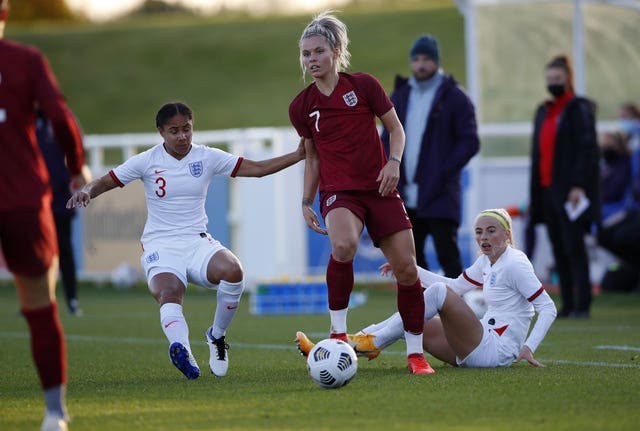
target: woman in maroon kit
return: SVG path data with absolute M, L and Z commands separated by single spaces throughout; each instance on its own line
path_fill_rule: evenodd
M 66 382 L 66 359 L 64 338 L 58 315 L 55 293 L 55 284 L 58 272 L 58 245 L 51 205 L 52 195 L 46 166 L 37 144 L 35 131 L 36 107 L 40 108 L 50 120 L 57 140 L 63 149 L 72 181 L 77 186 L 83 186 L 85 182 L 82 170 L 84 159 L 79 129 L 66 104 L 45 57 L 34 48 L 2 38 L 8 10 L 8 0 L 0 0 L 0 245 L 9 270 L 13 274 L 22 313 L 27 321 L 30 330 L 32 354 L 44 393 L 46 407 L 42 430 L 66 430 L 68 421 L 64 398 Z
M 365 226 L 375 245 L 381 249 L 396 274 L 398 291 L 397 304 L 404 325 L 409 369 L 412 374 L 430 374 L 434 372 L 422 354 L 422 320 L 424 312 L 424 301 L 417 271 L 411 225 L 396 187 L 404 146 L 405 134 L 392 103 L 377 80 L 367 73 L 343 73 L 349 64 L 348 40 L 346 25 L 326 11 L 314 18 L 304 30 L 299 42 L 301 66 L 304 74 L 309 73 L 314 81 L 295 97 L 289 108 L 291 122 L 305 142 L 306 154 L 302 208 L 303 215 L 308 226 L 318 233 L 328 234 L 331 245 L 331 254 L 326 273 L 331 324 L 330 337 L 346 341 L 348 304 L 354 281 L 353 262 L 360 236 Z M 376 126 L 376 117 L 380 118 L 390 135 L 390 156 L 387 160 Z M 320 206 L 326 229 L 322 228 L 312 205 L 319 189 Z M 304 355 L 311 343 L 302 333 L 298 333 L 296 341 Z

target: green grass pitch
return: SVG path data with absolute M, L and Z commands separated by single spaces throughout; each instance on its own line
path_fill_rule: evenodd
M 188 382 L 171 364 L 167 355 L 168 344 L 160 328 L 158 307 L 145 289 L 120 290 L 83 285 L 80 296 L 85 315 L 77 319 L 60 310 L 67 338 L 69 370 L 68 398 L 72 430 L 325 430 L 348 429 L 387 430 L 637 430 L 640 419 L 637 396 L 640 392 L 640 295 L 597 295 L 590 320 L 557 320 L 535 355 L 548 367 L 539 369 L 521 363 L 505 369 L 457 369 L 430 358 L 437 373 L 431 376 L 410 376 L 405 368 L 404 343 L 399 342 L 373 361 L 360 360 L 358 373 L 350 384 L 336 391 L 317 387 L 307 375 L 305 362 L 292 343 L 296 330 L 304 330 L 317 340 L 327 335 L 328 315 L 251 316 L 247 294 L 227 336 L 230 346 L 230 369 L 226 378 L 217 378 L 207 372 L 208 352 L 203 335 L 212 318 L 215 305 L 215 293 L 190 287 L 184 306 L 190 326 L 192 348 L 204 374 L 199 379 Z M 0 430 L 37 430 L 43 414 L 43 402 L 30 354 L 26 322 L 18 314 L 18 303 L 13 285 L 5 282 L 0 289 L 0 340 L 3 349 L 0 364 Z M 385 318 L 395 307 L 395 293 L 365 284 L 357 288 L 369 292 L 368 303 L 349 312 L 349 326 L 354 331 L 367 324 Z

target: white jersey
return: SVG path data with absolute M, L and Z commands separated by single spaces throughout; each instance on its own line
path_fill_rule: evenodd
M 205 202 L 208 188 L 215 175 L 234 177 L 241 163 L 242 158 L 215 148 L 193 144 L 188 154 L 182 160 L 177 160 L 166 151 L 162 143 L 132 157 L 114 169 L 109 174 L 121 188 L 135 179 L 141 179 L 144 185 L 148 214 L 141 240 L 143 245 L 151 241 L 181 235 L 197 235 L 205 232 L 208 220 L 205 210 Z
M 419 275 L 424 288 L 438 281 L 444 282 L 460 295 L 481 286 L 488 309 L 481 321 L 485 329 L 498 335 L 501 356 L 516 358 L 524 343 L 534 352 L 546 334 L 555 318 L 556 310 L 554 303 L 535 274 L 533 267 L 525 254 L 521 251 L 508 246 L 493 266 L 486 255 L 482 255 L 456 279 L 450 279 L 419 268 Z M 535 325 L 528 339 L 527 335 L 535 311 L 539 314 Z

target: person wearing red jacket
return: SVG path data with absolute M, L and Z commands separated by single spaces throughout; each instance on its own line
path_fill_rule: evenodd
M 593 226 L 600 224 L 599 153 L 596 131 L 595 104 L 587 98 L 576 96 L 573 89 L 571 64 L 568 57 L 561 55 L 552 59 L 545 68 L 545 78 L 548 91 L 553 97 L 539 105 L 535 115 L 532 145 L 530 187 L 530 223 L 545 223 L 552 246 L 556 270 L 558 274 L 562 301 L 558 317 L 588 318 L 592 298 L 589 265 L 584 236 Z M 575 209 L 581 204 L 585 208 L 582 213 Z

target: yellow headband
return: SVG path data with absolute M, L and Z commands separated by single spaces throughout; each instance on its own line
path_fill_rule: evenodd
M 484 217 L 484 216 L 491 217 L 499 221 L 504 228 L 508 231 L 510 229 L 508 221 L 499 213 L 494 211 L 482 211 L 478 216 L 477 218 Z

